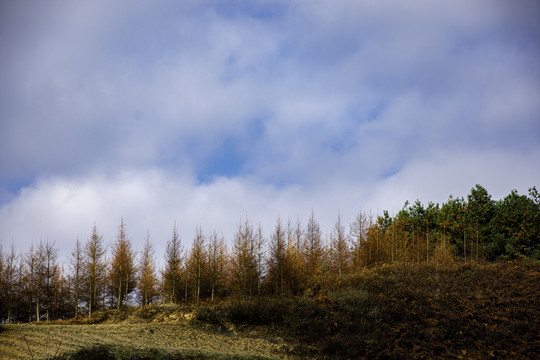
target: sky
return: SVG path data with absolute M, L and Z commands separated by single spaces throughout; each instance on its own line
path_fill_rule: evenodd
M 407 200 L 442 203 L 451 195 L 466 196 L 475 184 L 482 184 L 496 200 L 504 197 L 513 189 L 525 195 L 529 187 L 540 186 L 540 33 L 540 1 L 470 0 L 352 1 L 339 0 L 279 1 L 186 0 L 180 1 L 1 1 L 0 9 L 0 243 L 6 250 L 12 243 L 23 252 L 41 241 L 54 242 L 65 262 L 78 238 L 85 243 L 95 223 L 106 244 L 114 243 L 122 217 L 135 250 L 140 251 L 148 232 L 159 259 L 176 223 L 185 248 L 189 249 L 196 228 L 218 232 L 231 242 L 240 222 L 247 217 L 269 237 L 277 217 L 306 223 L 312 211 L 325 233 L 330 231 L 339 214 L 348 225 L 359 211 L 375 214 L 399 211 Z

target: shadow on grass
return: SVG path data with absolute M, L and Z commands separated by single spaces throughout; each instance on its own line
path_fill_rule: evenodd
M 229 355 L 225 354 L 209 354 L 201 352 L 179 351 L 163 351 L 154 348 L 148 349 L 138 349 L 122 347 L 110 345 L 99 345 L 87 348 L 72 352 L 66 353 L 53 358 L 53 360 L 196 360 L 219 359 L 229 360 L 268 359 L 272 359 L 267 357 L 253 356 Z

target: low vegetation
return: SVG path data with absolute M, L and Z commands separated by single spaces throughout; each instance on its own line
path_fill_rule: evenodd
M 76 359 L 84 358 L 141 359 L 273 358 L 452 358 L 496 359 L 537 358 L 540 354 L 540 263 L 530 261 L 489 264 L 417 264 L 385 265 L 364 270 L 353 275 L 340 276 L 332 272 L 318 277 L 311 289 L 298 296 L 268 297 L 254 297 L 251 302 L 242 300 L 179 305 L 165 304 L 96 312 L 90 322 L 87 316 L 64 321 L 36 324 L 4 325 L 0 338 L 0 352 L 8 358 L 29 357 L 30 350 L 36 358 Z
M 220 313 L 201 313 L 204 320 L 232 321 L 237 324 L 265 324 L 274 329 L 282 330 L 298 343 L 296 349 L 299 356 L 313 356 L 345 358 L 537 358 L 540 353 L 540 293 L 540 263 L 500 263 L 496 264 L 471 264 L 449 265 L 442 268 L 434 265 L 388 265 L 366 270 L 361 273 L 337 279 L 333 276 L 322 277 L 315 291 L 295 299 L 273 300 L 264 299 L 254 304 L 233 304 L 215 310 Z
M 216 327 L 195 322 L 191 323 L 183 319 L 169 319 L 165 322 L 146 322 L 133 324 L 126 321 L 115 323 L 112 318 L 100 324 L 88 325 L 66 324 L 62 322 L 38 325 L 34 324 L 15 324 L 5 325 L 5 330 L 0 336 L 0 353 L 3 359 L 103 359 L 185 359 L 251 359 L 284 358 L 288 357 L 286 346 L 282 339 L 253 331 L 222 330 Z

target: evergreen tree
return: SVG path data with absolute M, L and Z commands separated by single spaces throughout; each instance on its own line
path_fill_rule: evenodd
M 471 231 L 470 232 L 472 236 L 471 240 L 475 243 L 474 250 L 474 255 L 477 261 L 483 255 L 479 255 L 484 247 L 485 241 L 491 237 L 490 224 L 494 215 L 494 203 L 486 189 L 477 184 L 471 191 L 467 198 L 467 222 Z
M 445 222 L 445 235 L 446 237 L 452 252 L 455 257 L 461 258 L 467 261 L 468 255 L 468 241 L 470 241 L 468 224 L 466 214 L 467 205 L 463 198 L 454 198 L 450 196 L 448 201 L 441 206 L 441 215 Z
M 538 258 L 540 254 L 539 248 L 540 244 L 540 209 L 533 198 L 518 194 L 516 190 L 512 190 L 510 194 L 497 203 L 496 210 L 492 225 L 496 234 L 494 244 L 490 246 L 488 252 L 489 258 L 518 258 L 527 257 Z

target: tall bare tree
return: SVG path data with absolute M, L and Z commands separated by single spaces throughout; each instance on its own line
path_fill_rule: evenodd
M 306 273 L 308 276 L 312 276 L 318 272 L 322 263 L 324 255 L 324 249 L 322 241 L 322 234 L 319 223 L 317 222 L 313 211 L 312 210 L 307 226 L 304 239 L 304 255 L 306 263 Z
M 25 257 L 25 263 L 23 268 L 24 272 L 23 282 L 24 284 L 24 292 L 28 308 L 29 322 L 32 322 L 32 317 L 33 309 L 35 309 L 36 321 L 40 321 L 40 299 L 41 281 L 39 269 L 40 269 L 42 263 L 42 259 L 39 252 L 34 249 L 33 243 Z
M 136 283 L 136 268 L 134 258 L 134 254 L 131 247 L 131 243 L 126 233 L 125 224 L 124 220 L 122 218 L 117 238 L 112 248 L 112 259 L 109 277 L 109 288 L 111 296 L 116 299 L 118 310 L 129 298 L 129 294 L 135 289 Z
M 147 234 L 145 244 L 140 261 L 139 270 L 139 280 L 138 284 L 139 290 L 139 305 L 147 305 L 152 303 L 158 295 L 157 284 L 158 286 L 158 280 L 156 274 L 154 256 L 154 250 L 150 240 L 150 234 L 148 231 Z
M 238 295 L 242 296 L 248 299 L 251 303 L 253 295 L 259 276 L 257 272 L 257 265 L 255 237 L 253 227 L 247 218 L 241 223 L 235 235 L 232 263 L 232 267 L 233 277 L 232 281 Z
M 85 245 L 84 252 L 84 282 L 83 293 L 87 304 L 89 317 L 91 318 L 92 312 L 99 309 L 102 303 L 105 291 L 106 270 L 105 253 L 105 249 L 103 245 L 103 236 L 99 233 L 96 225 L 94 225 L 91 236 L 90 237 Z
M 7 294 L 6 267 L 4 263 L 4 256 L 2 244 L 0 244 L 0 321 L 1 321 L 10 316 L 5 315 L 8 313 L 7 307 L 6 305 L 8 296 Z
M 208 260 L 209 276 L 211 291 L 211 299 L 213 302 L 218 287 L 221 291 L 221 286 L 224 282 L 225 272 L 225 267 L 227 259 L 227 251 L 223 235 L 218 235 L 215 231 L 209 236 L 208 249 Z
M 46 318 L 48 322 L 51 315 L 57 315 L 56 312 L 55 306 L 57 302 L 60 291 L 61 280 L 60 275 L 60 269 L 57 262 L 58 254 L 58 249 L 54 247 L 54 242 L 52 243 L 47 240 L 45 243 L 40 243 L 39 251 L 41 260 L 41 267 L 38 268 L 39 273 L 39 277 L 41 280 L 43 305 L 46 312 Z
M 197 303 L 200 299 L 201 293 L 201 285 L 204 281 L 203 277 L 206 275 L 207 259 L 205 241 L 206 243 L 206 238 L 200 226 L 197 226 L 196 232 L 186 264 L 187 271 L 186 275 L 188 278 L 193 280 L 194 290 L 194 296 Z
M 182 250 L 180 237 L 177 230 L 176 222 L 174 222 L 172 238 L 168 241 L 165 254 L 165 268 L 162 274 L 162 291 L 165 302 L 177 302 L 180 298 L 180 288 L 182 264 Z
M 291 293 L 296 294 L 300 293 L 305 289 L 306 281 L 306 261 L 303 253 L 302 252 L 302 247 L 304 243 L 304 236 L 305 232 L 302 226 L 300 219 L 298 218 L 295 225 L 293 227 L 289 220 L 289 224 L 287 234 L 287 244 L 286 257 L 288 286 Z
M 333 266 L 337 271 L 339 278 L 343 274 L 348 272 L 350 267 L 350 254 L 348 246 L 347 237 L 345 232 L 345 228 L 342 223 L 341 216 L 339 213 L 338 217 L 332 231 L 331 236 L 331 261 Z
M 71 253 L 70 264 L 71 275 L 70 278 L 73 306 L 74 304 L 74 312 L 76 318 L 79 315 L 80 297 L 83 292 L 83 281 L 84 259 L 83 249 L 80 241 L 78 236 L 76 240 L 75 247 Z
M 3 300 L 6 305 L 7 309 L 7 322 L 10 323 L 13 321 L 13 312 L 17 294 L 16 293 L 16 287 L 18 282 L 17 263 L 17 256 L 14 244 L 12 242 L 9 253 L 6 253 L 4 258 L 0 252 L 0 256 L 4 259 L 3 262 L 2 279 L 3 287 L 2 292 L 4 296 Z
M 275 227 L 270 239 L 270 251 L 268 261 L 268 279 L 273 293 L 282 296 L 285 292 L 285 276 L 287 240 L 284 227 L 279 216 L 276 221 Z
M 17 281 L 16 290 L 17 294 L 16 298 L 18 299 L 16 308 L 17 316 L 15 314 L 14 318 L 26 319 L 25 318 L 27 314 L 30 322 L 31 320 L 31 312 L 32 310 L 31 305 L 26 304 L 30 301 L 29 297 L 29 293 L 27 292 L 26 271 L 26 257 L 21 249 L 18 259 L 19 259 L 17 269 Z M 28 314 L 25 313 L 28 311 Z
M 262 281 L 266 271 L 265 266 L 265 257 L 266 253 L 265 250 L 266 240 L 263 234 L 263 228 L 261 223 L 259 223 L 255 237 L 256 254 L 257 262 L 257 266 L 256 270 L 257 276 L 257 295 L 261 297 L 261 291 Z
M 368 216 L 364 213 L 360 211 L 356 216 L 350 227 L 349 240 L 351 244 L 352 260 L 352 265 L 355 270 L 358 270 L 364 263 L 363 252 L 367 239 L 367 232 L 369 227 Z

